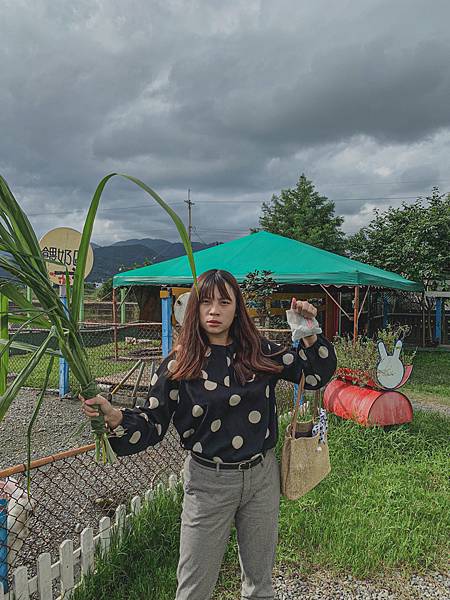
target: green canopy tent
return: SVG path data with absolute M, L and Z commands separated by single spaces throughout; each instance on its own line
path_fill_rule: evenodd
M 397 274 L 374 267 L 315 247 L 292 239 L 266 232 L 260 232 L 194 253 L 197 274 L 213 268 L 229 270 L 241 283 L 249 272 L 257 270 L 270 270 L 274 280 L 281 284 L 296 284 L 350 286 L 375 286 L 410 291 L 423 291 L 422 284 L 408 280 Z M 113 279 L 113 287 L 143 285 L 166 285 L 170 286 L 192 284 L 192 277 L 186 255 L 178 258 L 116 274 Z
M 422 284 L 408 280 L 397 274 L 374 267 L 315 247 L 292 239 L 266 232 L 258 232 L 220 245 L 196 252 L 194 256 L 198 274 L 210 269 L 216 268 L 228 270 L 235 276 L 238 282 L 242 282 L 248 273 L 257 270 L 267 270 L 272 272 L 271 277 L 280 284 L 320 285 L 338 307 L 343 310 L 327 290 L 325 286 L 352 286 L 355 291 L 354 314 L 354 332 L 357 336 L 358 320 L 361 310 L 359 304 L 359 287 L 379 287 L 414 292 L 424 291 Z M 113 287 L 134 286 L 178 286 L 189 285 L 193 283 L 189 265 L 186 255 L 163 262 L 116 274 L 113 279 Z

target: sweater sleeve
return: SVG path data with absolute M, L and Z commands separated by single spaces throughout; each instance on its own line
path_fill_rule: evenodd
M 109 438 L 112 448 L 118 456 L 130 455 L 143 451 L 148 447 L 156 444 L 162 440 L 169 426 L 172 416 L 178 405 L 178 382 L 170 378 L 170 371 L 175 361 L 169 356 L 161 364 L 151 381 L 150 395 L 144 406 L 132 409 L 125 408 L 121 409 L 123 413 L 122 423 L 114 429 L 113 434 Z
M 310 390 L 314 390 L 319 389 L 328 383 L 336 370 L 337 362 L 336 356 L 333 345 L 322 334 L 318 334 L 316 342 L 308 348 L 304 346 L 302 341 L 300 340 L 298 347 L 292 347 L 288 350 L 279 353 L 272 357 L 274 360 L 283 366 L 283 370 L 278 376 L 279 379 L 283 379 L 295 383 L 299 383 L 303 371 L 305 375 L 305 389 Z M 270 341 L 270 349 L 272 353 L 281 350 L 281 346 L 276 346 Z

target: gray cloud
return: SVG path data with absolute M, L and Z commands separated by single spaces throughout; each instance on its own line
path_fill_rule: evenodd
M 65 2 L 10 0 L 0 6 L 0 16 L 4 24 L 0 54 L 2 85 L 0 92 L 0 169 L 17 193 L 40 233 L 57 225 L 81 226 L 85 210 L 98 180 L 113 169 L 140 176 L 185 214 L 186 188 L 192 187 L 196 235 L 208 241 L 236 237 L 257 224 L 261 204 L 282 188 L 294 185 L 301 171 L 314 180 L 318 190 L 336 202 L 337 212 L 346 216 L 345 229 L 352 232 L 370 219 L 374 205 L 384 207 L 425 194 L 438 182 L 443 190 L 450 189 L 447 173 L 450 141 L 449 3 L 445 0 L 434 0 L 432 9 L 426 0 L 313 2 L 251 0 L 214 3 L 207 0 L 181 1 L 108 0 Z M 143 208 L 148 200 L 126 183 L 111 182 L 95 230 L 95 239 L 102 244 L 128 237 L 160 236 L 175 240 L 173 228 L 157 207 Z

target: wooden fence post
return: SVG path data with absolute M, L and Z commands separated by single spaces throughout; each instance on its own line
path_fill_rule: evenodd
M 42 600 L 52 599 L 52 585 L 51 562 L 51 556 L 49 552 L 41 554 L 38 558 L 37 563 L 38 589 L 39 597 Z

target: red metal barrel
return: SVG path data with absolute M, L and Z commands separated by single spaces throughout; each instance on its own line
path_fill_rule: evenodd
M 323 405 L 326 410 L 346 419 L 351 419 L 365 426 L 375 425 L 386 426 L 411 422 L 413 417 L 413 410 L 409 399 L 403 394 L 397 391 L 389 390 L 378 390 L 353 385 L 345 381 L 335 379 L 326 386 L 323 399 Z

